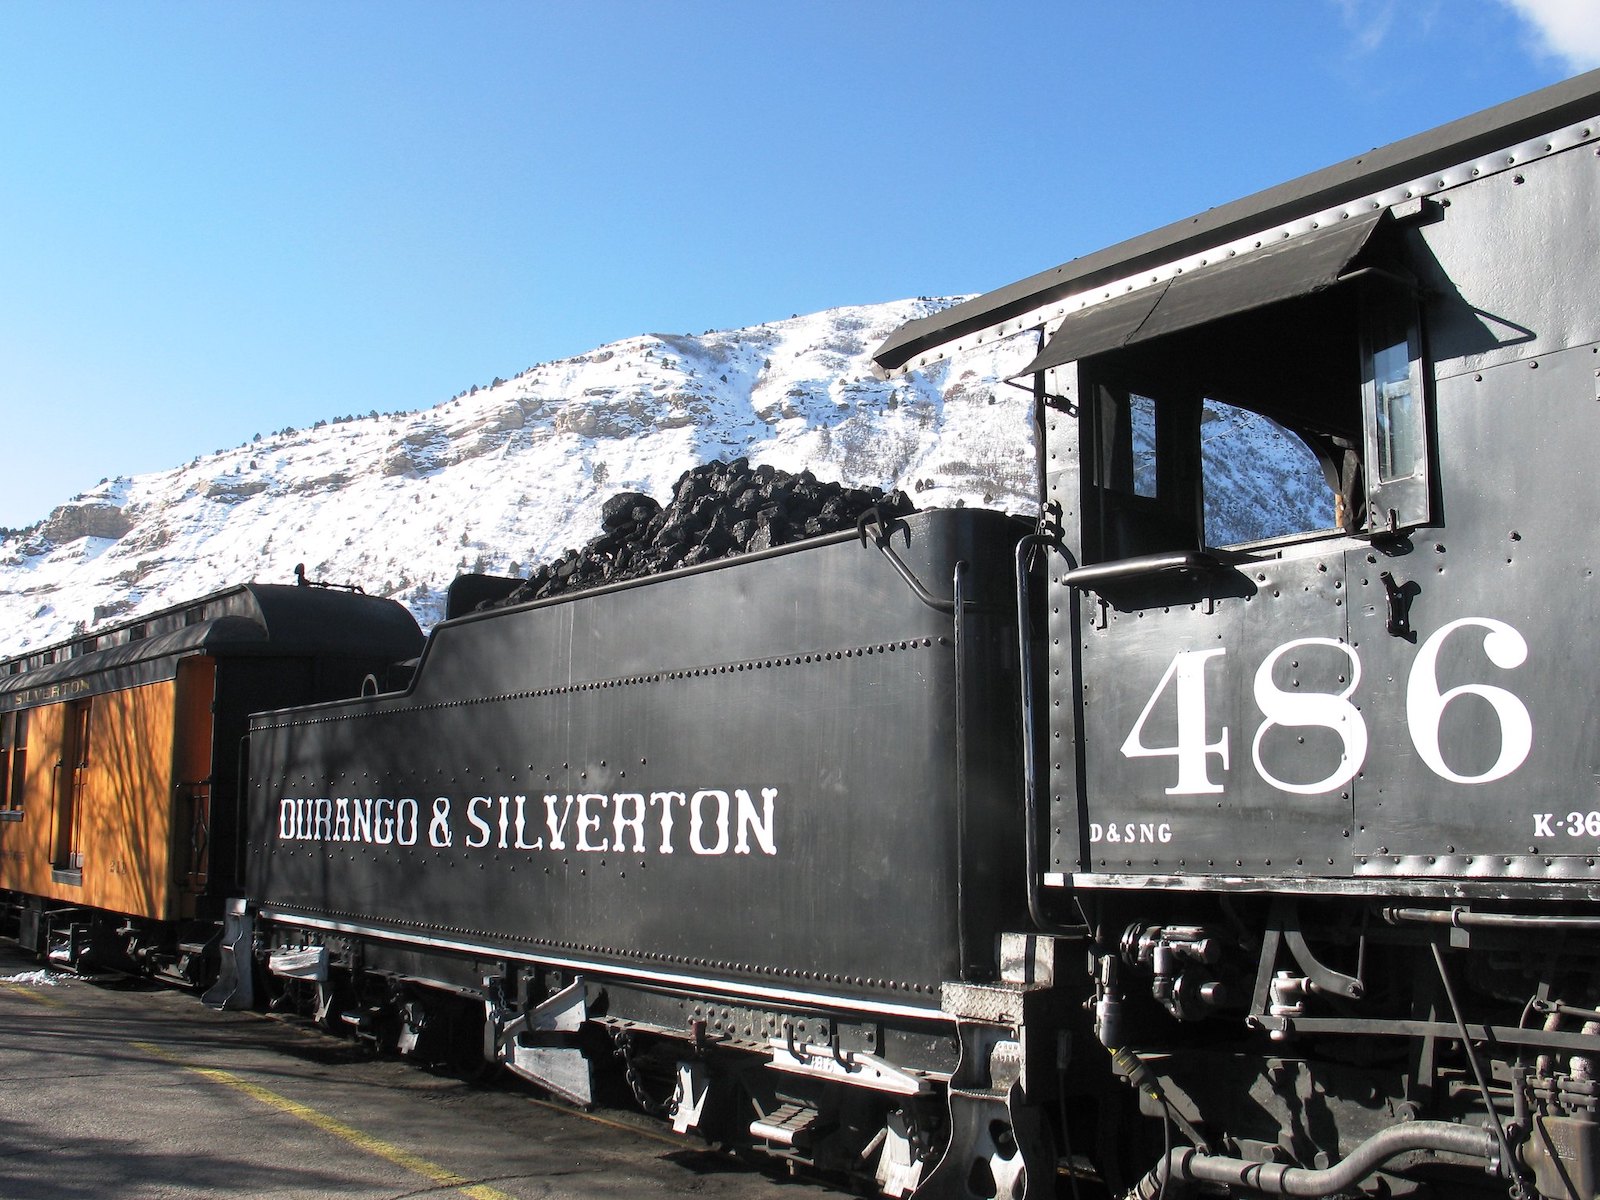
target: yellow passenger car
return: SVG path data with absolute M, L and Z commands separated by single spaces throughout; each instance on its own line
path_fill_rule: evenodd
M 0 917 L 23 946 L 67 966 L 157 972 L 199 984 L 209 975 L 226 896 L 235 894 L 242 746 L 248 713 L 346 696 L 391 682 L 397 665 L 418 655 L 423 637 L 410 613 L 396 603 L 347 589 L 251 583 L 0 661 Z

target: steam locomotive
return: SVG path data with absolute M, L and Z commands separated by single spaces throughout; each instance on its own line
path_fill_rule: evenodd
M 1037 354 L 1016 375 L 1035 399 L 1040 511 L 1026 520 L 973 509 L 866 515 L 856 530 L 547 600 L 478 609 L 515 582 L 470 577 L 400 684 L 382 669 L 415 653 L 416 634 L 382 600 L 248 588 L 226 604 L 293 600 L 313 663 L 280 698 L 224 690 L 231 670 L 275 675 L 272 630 L 223 646 L 176 617 L 150 701 L 118 701 L 159 660 L 128 642 L 0 678 L 18 817 L 0 810 L 0 869 L 25 943 L 62 955 L 130 953 L 196 979 L 215 952 L 211 1004 L 293 1004 L 405 1055 L 486 1059 L 580 1104 L 594 1099 L 597 1064 L 614 1061 L 638 1103 L 688 1131 L 915 1197 L 1510 1194 L 1568 1200 L 1600 1194 L 1600 725 L 1581 641 L 1600 615 L 1589 447 L 1600 440 L 1600 73 L 1593 73 L 1134 239 L 906 325 L 875 353 L 885 373 L 922 370 L 957 349 L 1037 330 Z M 218 697 L 209 760 L 184 736 L 145 755 L 161 781 L 211 774 L 210 875 L 185 892 L 194 802 L 154 784 L 138 813 L 112 807 L 78 858 L 59 832 L 83 746 L 114 740 L 77 723 L 81 693 L 126 713 L 205 714 L 184 679 Z M 1225 507 L 1242 485 L 1259 495 L 1270 519 L 1239 541 Z M 30 822 L 54 814 L 55 849 Z

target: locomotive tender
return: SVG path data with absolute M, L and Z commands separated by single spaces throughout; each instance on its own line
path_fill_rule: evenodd
M 1579 644 L 1597 614 L 1590 446 L 1600 428 L 1600 71 L 1145 235 L 906 325 L 875 353 L 884 372 L 915 371 L 956 348 L 1037 330 L 1038 352 L 1016 375 L 1034 395 L 1040 478 L 1035 520 L 963 509 L 865 518 L 857 531 L 543 601 L 475 611 L 512 582 L 466 577 L 404 689 L 277 707 L 249 718 L 239 855 L 212 1004 L 304 1003 L 325 1020 L 419 1057 L 488 1059 L 582 1104 L 595 1096 L 597 1062 L 616 1057 L 637 1101 L 684 1130 L 869 1181 L 889 1196 L 1208 1195 L 1460 1195 L 1469 1190 L 1569 1200 L 1600 1194 L 1600 732 Z M 1268 515 L 1245 535 L 1228 505 L 1243 489 Z

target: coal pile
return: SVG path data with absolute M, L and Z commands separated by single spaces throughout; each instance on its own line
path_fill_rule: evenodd
M 609 498 L 602 507 L 602 534 L 581 549 L 570 550 L 557 561 L 542 565 L 498 604 L 516 604 L 591 587 L 647 576 L 854 528 L 862 514 L 877 506 L 887 515 L 901 515 L 915 510 L 903 492 L 886 493 L 878 488 L 855 488 L 817 480 L 808 469 L 795 476 L 767 465 L 751 467 L 745 458 L 725 463 L 716 460 L 683 473 L 666 507 L 641 492 L 624 492 Z

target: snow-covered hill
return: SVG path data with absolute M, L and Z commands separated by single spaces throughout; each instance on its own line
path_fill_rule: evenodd
M 112 480 L 55 508 L 44 521 L 0 541 L 0 654 L 12 654 L 244 581 L 292 582 L 297 563 L 314 579 L 353 584 L 405 602 L 426 628 L 441 618 L 446 588 L 461 571 L 519 576 L 598 535 L 602 501 L 621 491 L 641 491 L 665 503 L 682 472 L 711 460 L 739 458 L 852 486 L 904 490 L 919 507 L 981 505 L 1034 515 L 1030 393 L 1002 382 L 1033 357 L 1037 337 L 1024 333 L 897 380 L 876 379 L 868 355 L 897 326 L 954 302 L 920 299 L 827 311 L 732 331 L 635 337 L 527 371 L 421 412 L 334 419 L 306 430 L 287 429 L 166 471 Z M 1219 545 L 1328 523 L 1330 496 L 1306 448 L 1254 417 L 1208 405 L 1205 426 L 1208 536 Z
M 935 311 L 949 301 L 915 300 L 828 311 L 733 331 L 632 338 L 527 371 L 419 413 L 361 417 L 276 433 L 167 471 L 112 480 L 56 508 L 42 523 L 0 541 L 0 653 L 15 653 L 105 622 L 174 604 L 239 581 L 290 582 L 299 562 L 312 578 L 354 583 L 406 602 L 426 627 L 441 617 L 445 588 L 463 570 L 516 575 L 596 536 L 603 499 L 628 488 L 665 500 L 680 473 L 707 460 L 739 457 L 856 486 L 902 487 L 921 506 L 980 504 L 1031 513 L 1032 448 L 1027 393 L 996 382 L 1032 356 L 1034 338 L 999 344 L 900 381 L 874 379 L 867 356 L 903 321 Z

